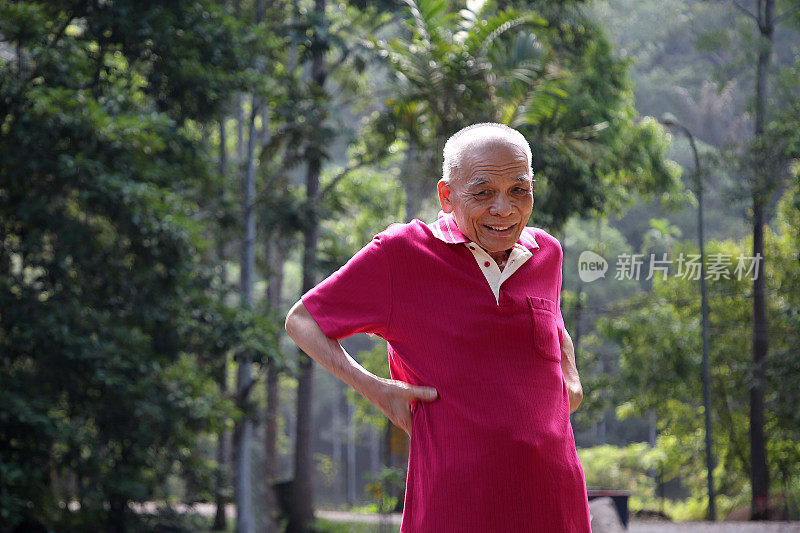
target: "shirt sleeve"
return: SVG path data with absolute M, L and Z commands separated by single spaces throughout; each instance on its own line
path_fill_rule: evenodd
M 389 262 L 384 235 L 379 234 L 368 244 L 357 253 L 343 266 L 315 287 L 302 296 L 302 302 L 328 338 L 340 339 L 359 333 L 375 333 L 385 338 L 388 327 L 391 310 L 391 283 Z

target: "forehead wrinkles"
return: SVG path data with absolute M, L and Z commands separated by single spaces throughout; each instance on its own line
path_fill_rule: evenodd
M 511 160 L 503 163 L 480 161 L 470 165 L 473 173 L 482 172 L 487 172 L 491 173 L 500 172 L 505 172 L 511 170 L 519 169 L 523 175 L 527 175 L 527 166 L 524 159 L 517 161 Z
M 490 138 L 488 139 L 478 139 L 465 145 L 462 154 L 463 161 L 467 167 L 476 170 L 488 169 L 486 170 L 500 169 L 504 170 L 515 166 L 519 166 L 528 169 L 527 155 L 521 147 L 505 138 Z
M 531 182 L 531 177 L 528 173 L 528 166 L 524 157 L 519 160 L 511 159 L 500 161 L 491 161 L 481 160 L 475 161 L 465 169 L 465 181 L 470 184 L 490 181 L 494 182 L 499 178 L 509 178 L 516 182 Z

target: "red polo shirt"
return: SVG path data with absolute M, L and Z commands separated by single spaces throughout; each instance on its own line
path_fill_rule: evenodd
M 526 228 L 518 242 L 533 254 L 502 283 L 497 298 L 452 218 L 445 214 L 430 226 L 416 220 L 406 224 L 394 224 L 378 235 L 339 270 L 302 297 L 305 306 L 328 337 L 339 339 L 358 333 L 375 333 L 387 340 L 391 377 L 408 383 L 437 388 L 437 400 L 412 404 L 412 431 L 401 533 L 590 532 L 584 476 L 576 451 L 569 415 L 569 398 L 560 365 L 560 340 L 564 339 L 560 303 L 562 251 L 557 240 L 539 228 Z

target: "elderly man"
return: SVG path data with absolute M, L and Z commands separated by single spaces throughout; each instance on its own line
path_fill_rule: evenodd
M 401 533 L 590 532 L 584 475 L 575 448 L 569 416 L 583 398 L 571 341 L 560 312 L 562 250 L 557 240 L 541 229 L 525 227 L 533 207 L 531 149 L 521 133 L 500 124 L 478 124 L 459 131 L 445 144 L 443 175 L 437 186 L 442 210 L 436 222 L 395 224 L 379 234 L 343 267 L 301 298 L 287 316 L 286 329 L 302 350 L 365 397 L 411 436 L 403 518 Z M 387 340 L 391 379 L 380 378 L 363 369 L 336 340 L 361 332 L 377 334 Z

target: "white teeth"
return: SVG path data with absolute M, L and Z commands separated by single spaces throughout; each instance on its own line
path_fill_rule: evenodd
M 500 226 L 486 225 L 486 226 L 498 231 L 503 231 L 513 226 Z

